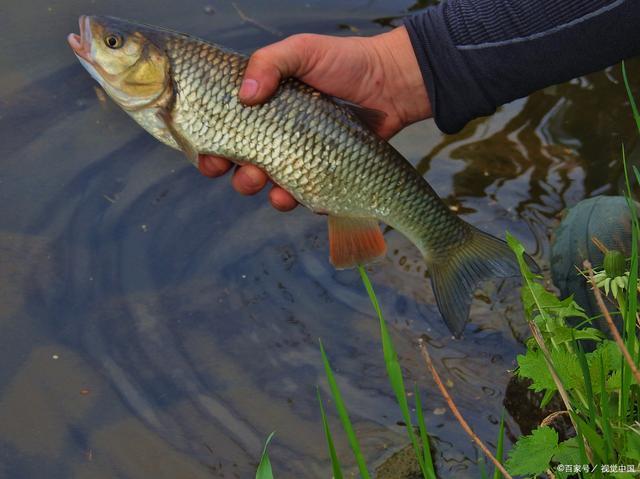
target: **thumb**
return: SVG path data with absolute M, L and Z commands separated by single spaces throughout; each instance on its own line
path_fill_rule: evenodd
M 249 60 L 239 92 L 239 100 L 248 105 L 254 105 L 265 101 L 276 92 L 281 80 L 293 76 L 302 76 L 308 71 L 310 62 L 309 55 L 305 53 L 308 35 L 298 34 L 260 49 L 253 53 Z

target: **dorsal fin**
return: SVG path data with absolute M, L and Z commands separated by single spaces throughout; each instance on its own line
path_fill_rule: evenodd
M 349 109 L 354 116 L 367 126 L 376 132 L 381 127 L 387 116 L 386 112 L 379 110 L 367 108 L 345 100 L 336 97 L 332 97 L 335 102 Z

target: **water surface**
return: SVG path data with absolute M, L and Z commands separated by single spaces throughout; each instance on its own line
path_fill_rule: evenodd
M 300 208 L 286 216 L 269 208 L 264 194 L 249 199 L 233 193 L 228 178 L 215 181 L 201 177 L 178 153 L 156 142 L 102 95 L 67 47 L 65 34 L 76 30 L 79 13 L 107 13 L 189 32 L 246 52 L 295 32 L 368 35 L 382 32 L 413 5 L 406 1 L 241 1 L 237 5 L 266 29 L 245 22 L 231 3 L 198 1 L 64 1 L 27 0 L 0 5 L 0 330 L 0 477 L 15 479 L 101 478 L 252 477 L 264 438 L 273 430 L 278 431 L 270 453 L 278 477 L 317 478 L 331 475 L 315 397 L 316 385 L 328 397 L 316 340 L 323 338 L 367 457 L 375 465 L 405 445 L 404 430 L 385 375 L 376 320 L 356 272 L 335 272 L 329 264 L 325 219 Z M 443 136 L 430 121 L 412 126 L 392 141 L 420 170 L 449 205 L 481 229 L 502 237 L 506 228 L 521 239 L 544 267 L 549 254 L 549 235 L 561 210 L 588 196 L 618 192 L 620 143 L 633 150 L 636 139 L 617 68 L 542 91 L 506 106 L 490 118 L 477 120 L 456 136 Z M 400 233 L 388 232 L 389 255 L 369 272 L 387 316 L 408 384 L 417 382 L 423 392 L 428 426 L 435 439 L 441 477 L 477 477 L 477 453 L 445 407 L 416 350 L 416 339 L 427 336 L 436 363 L 462 412 L 482 438 L 493 444 L 505 389 L 527 330 L 513 283 L 488 284 L 477 294 L 464 340 L 453 340 L 440 320 L 418 251 Z M 346 440 L 336 433 L 339 455 L 351 466 Z M 640 78 L 638 62 L 630 64 L 632 78 Z M 508 419 L 510 439 L 520 430 Z M 329 404 L 335 432 L 339 423 Z

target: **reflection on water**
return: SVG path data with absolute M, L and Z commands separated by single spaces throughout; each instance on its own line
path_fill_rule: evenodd
M 301 210 L 282 216 L 266 206 L 264 195 L 249 199 L 233 194 L 227 180 L 213 181 L 201 177 L 179 155 L 156 142 L 97 92 L 93 82 L 67 49 L 65 38 L 87 6 L 77 0 L 61 3 L 30 0 L 1 7 L 0 28 L 3 41 L 0 87 L 0 363 L 0 477 L 25 478 L 252 477 L 264 437 L 277 430 L 271 451 L 278 477 L 327 477 L 329 469 L 315 398 L 316 384 L 327 394 L 316 339 L 323 338 L 368 457 L 376 464 L 404 445 L 404 430 L 385 377 L 376 321 L 356 272 L 335 272 L 328 263 L 325 219 Z M 546 90 L 506 106 L 491 118 L 475 121 L 458 135 L 444 137 L 429 123 L 414 125 L 393 142 L 423 172 L 442 197 L 469 221 L 499 236 L 506 228 L 521 238 L 544 266 L 548 253 L 548 236 L 561 210 L 587 196 L 617 191 L 620 140 L 632 149 L 634 136 L 617 69 Z M 434 435 L 442 477 L 476 477 L 476 452 L 449 414 L 421 363 L 414 343 L 421 334 L 428 336 L 437 367 L 451 382 L 451 391 L 470 424 L 490 443 L 495 439 L 505 387 L 526 330 L 512 282 L 488 283 L 472 306 L 472 320 L 462 341 L 453 341 L 440 321 L 418 252 L 398 233 L 389 231 L 389 257 L 371 270 L 409 384 L 417 382 L 424 390 L 428 426 Z M 274 35 L 243 21 L 231 4 L 189 1 L 163 4 L 96 1 L 91 10 L 170 26 L 248 51 L 274 39 Z M 241 2 L 242 10 L 263 24 L 286 34 L 302 31 L 343 34 L 351 32 L 373 34 L 384 29 L 372 19 L 398 17 L 412 2 L 312 1 L 305 4 L 281 0 L 276 8 L 257 2 Z M 347 442 L 338 434 L 337 446 L 345 464 L 350 464 Z M 640 77 L 638 63 L 631 63 L 632 78 Z

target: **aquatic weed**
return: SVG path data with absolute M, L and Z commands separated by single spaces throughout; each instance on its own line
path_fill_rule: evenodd
M 637 314 L 638 274 L 638 241 L 640 230 L 636 208 L 631 193 L 631 185 L 624 146 L 621 154 L 625 178 L 627 203 L 631 213 L 632 228 L 632 248 L 628 271 L 621 271 L 619 253 L 610 250 L 604 256 L 608 267 L 597 273 L 587 262 L 583 274 L 593 288 L 596 301 L 610 329 L 612 339 L 607 338 L 597 330 L 589 326 L 591 321 L 571 297 L 561 300 L 544 288 L 540 277 L 533 275 L 522 258 L 524 247 L 507 233 L 507 241 L 518 258 L 523 279 L 522 300 L 534 340 L 528 342 L 526 354 L 518 356 L 518 375 L 531 381 L 530 389 L 543 392 L 542 406 L 558 392 L 567 410 L 559 413 L 568 415 L 575 429 L 575 436 L 560 442 L 555 429 L 543 424 L 530 435 L 521 437 L 510 451 L 506 466 L 511 473 L 537 476 L 551 470 L 557 464 L 582 465 L 568 471 L 555 468 L 555 477 L 559 479 L 571 477 L 604 477 L 609 465 L 616 465 L 616 478 L 637 477 L 635 467 L 630 471 L 625 469 L 640 462 L 640 382 Z M 640 117 L 623 62 L 622 74 L 635 123 L 640 134 Z M 616 310 L 612 313 L 622 318 L 621 334 L 616 328 L 602 298 L 603 294 L 611 297 Z M 583 343 L 588 340 L 596 345 L 592 352 L 586 352 Z M 583 320 L 575 327 L 567 323 L 569 317 Z M 633 167 L 635 179 L 640 185 L 640 173 Z
M 424 479 L 437 479 L 431 453 L 429 440 L 422 410 L 422 404 L 417 384 L 414 388 L 417 425 L 419 436 L 416 435 L 414 424 L 410 412 L 404 383 L 398 358 L 376 295 L 372 285 L 363 266 L 358 266 L 361 278 L 379 320 L 383 353 L 386 369 L 390 384 L 401 412 L 406 429 L 407 437 L 411 444 Z M 366 463 L 363 457 L 351 422 L 323 346 L 320 341 L 320 348 L 323 362 L 332 397 L 339 415 L 342 426 L 346 434 L 362 478 L 370 478 Z M 337 470 L 342 475 L 331 437 L 320 395 L 318 397 L 328 447 L 330 454 L 335 478 Z

